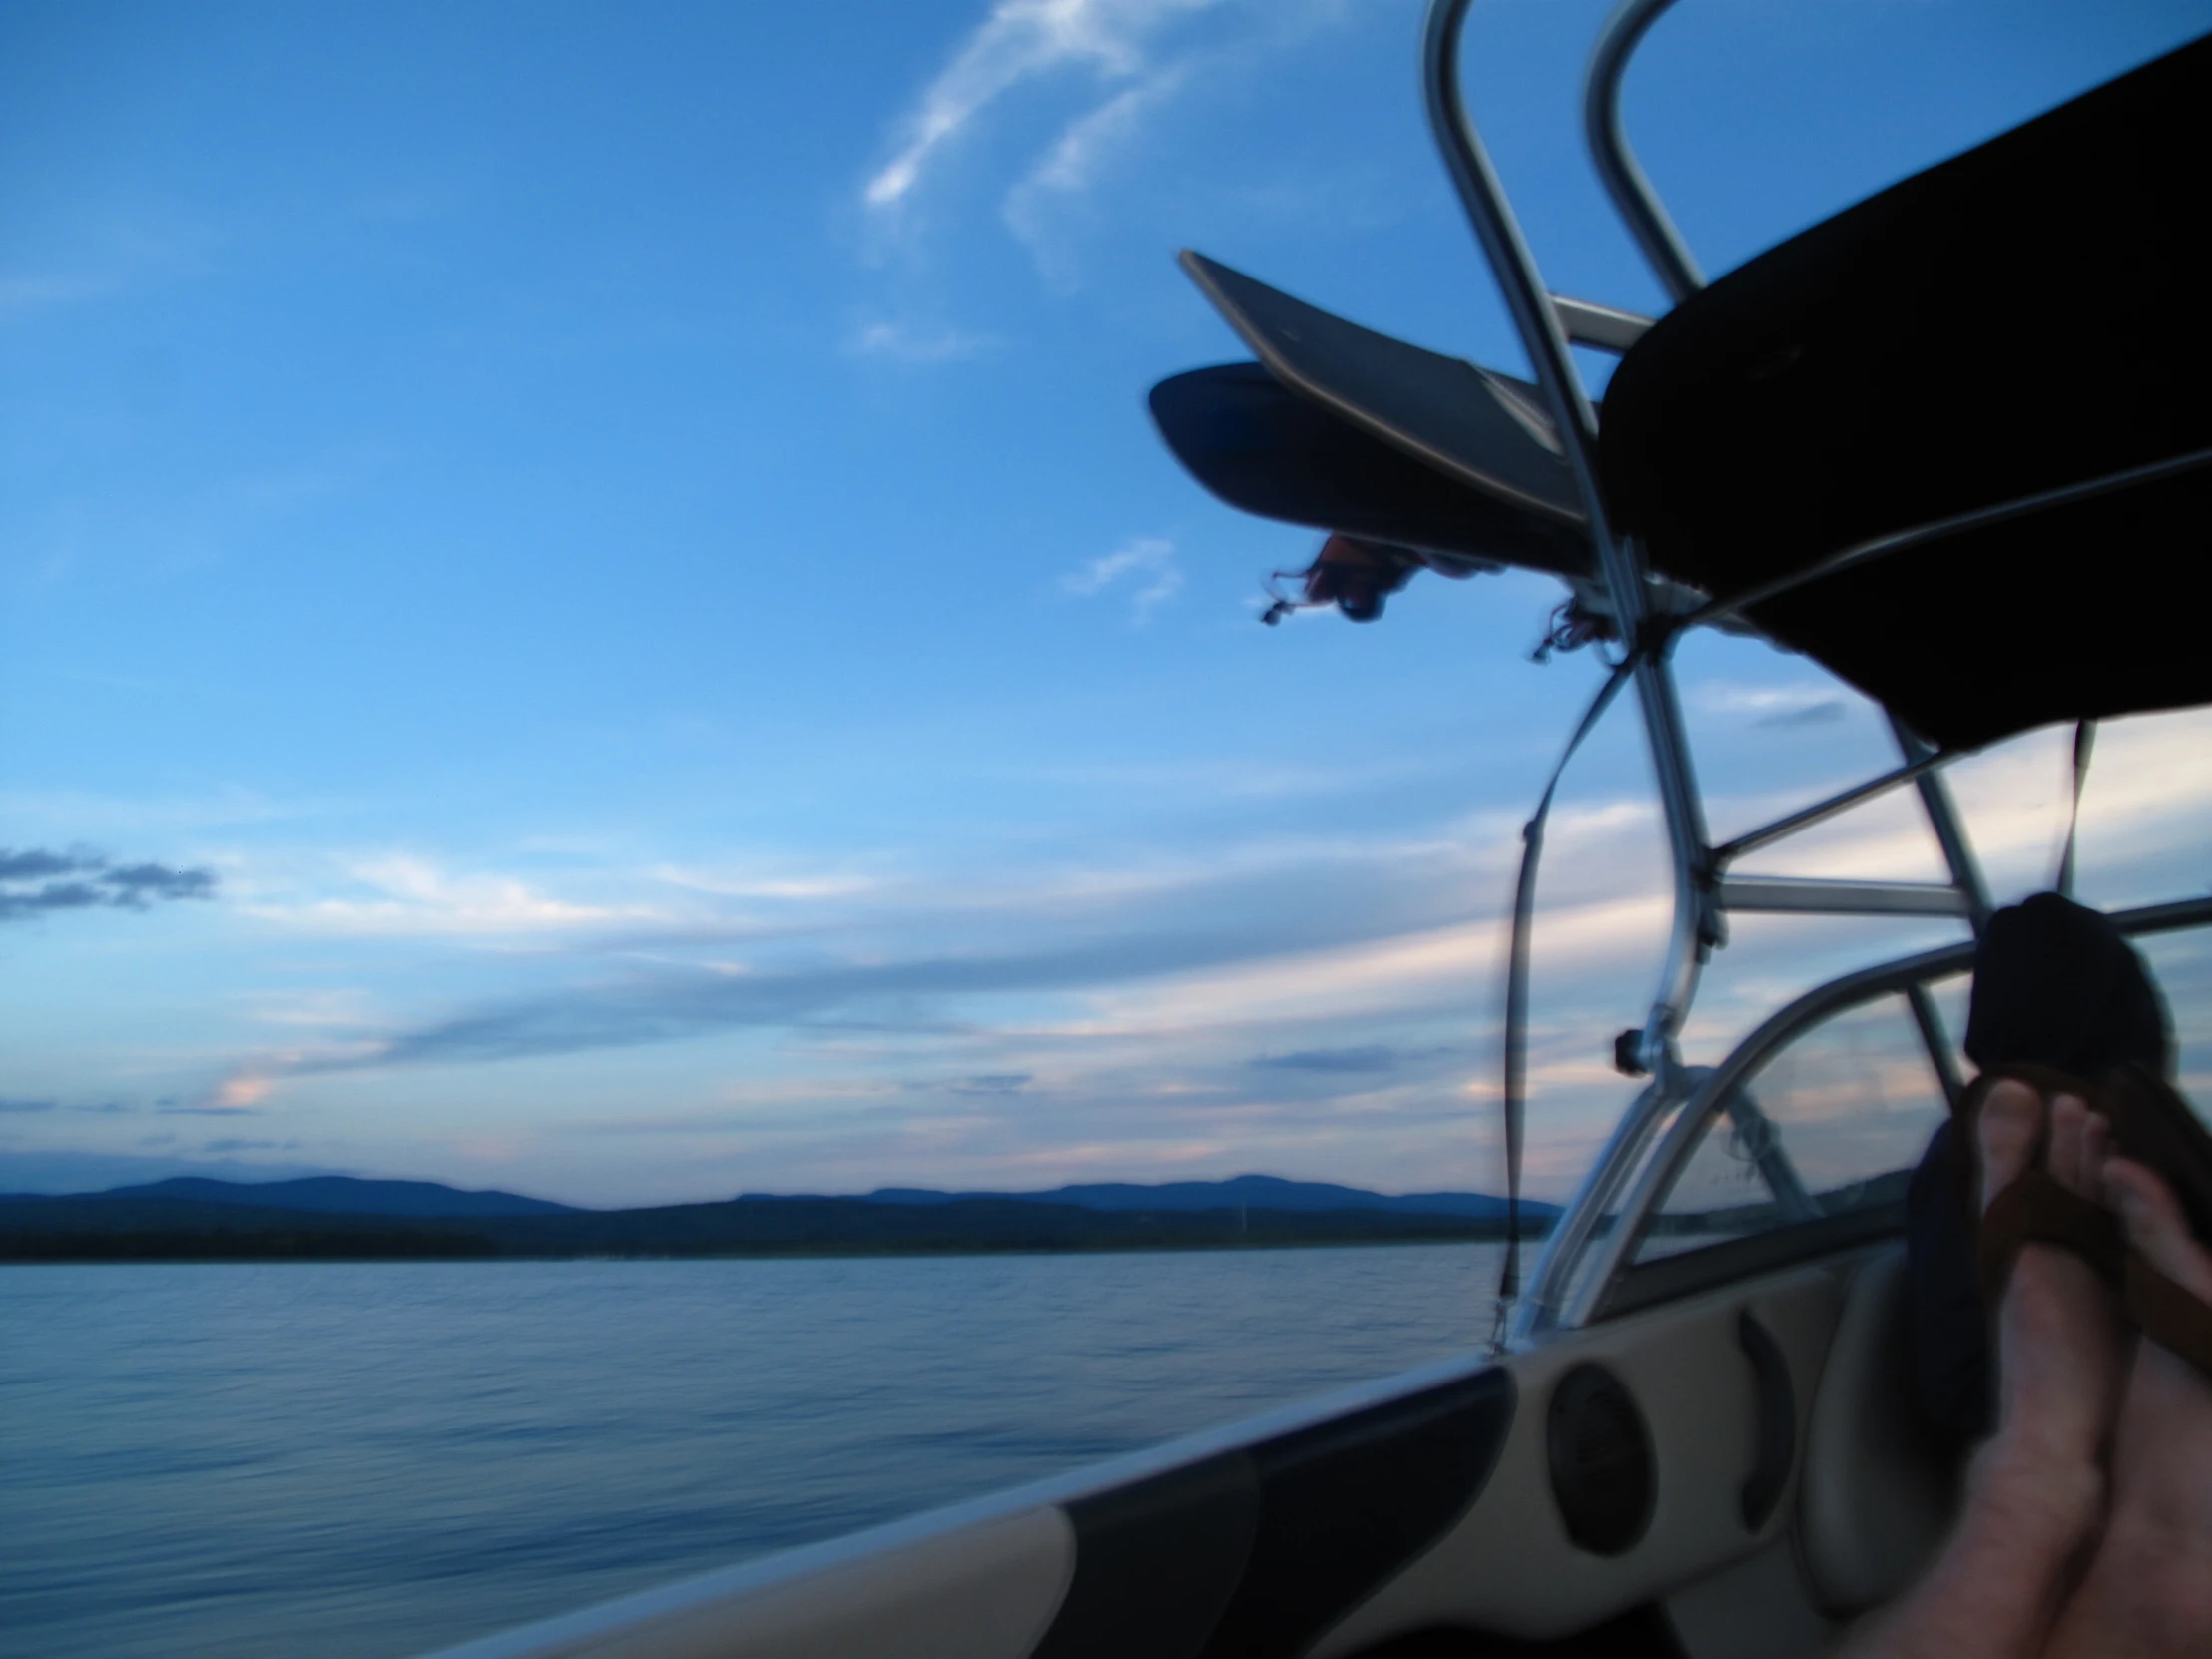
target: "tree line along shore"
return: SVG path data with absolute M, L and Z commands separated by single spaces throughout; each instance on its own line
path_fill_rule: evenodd
M 748 1196 L 717 1203 L 555 1214 L 435 1217 L 351 1214 L 100 1194 L 0 1198 L 0 1262 L 458 1260 L 605 1257 L 761 1257 L 1166 1250 L 1498 1240 L 1507 1234 L 1503 1218 L 1370 1209 L 1096 1209 L 1016 1198 L 960 1198 L 924 1205 L 879 1203 L 867 1199 Z M 1547 1205 L 1526 1218 L 1524 1234 L 1544 1232 L 1552 1219 Z

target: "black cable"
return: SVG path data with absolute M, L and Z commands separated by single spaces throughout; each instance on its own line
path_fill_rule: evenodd
M 2067 829 L 2055 882 L 2055 890 L 2064 897 L 2072 898 L 2074 889 L 2076 843 L 2080 806 L 2093 749 L 2096 727 L 2095 720 L 2085 719 L 2076 722 L 2072 748 L 2072 789 Z
M 1503 1100 L 1507 1188 L 1507 1245 L 1500 1271 L 1492 1346 L 1501 1348 L 1508 1313 L 1520 1290 L 1520 1194 L 1525 1095 L 1525 1064 L 1529 935 L 1545 824 L 1567 764 L 1604 714 L 1639 659 L 1633 651 L 1617 663 L 1583 715 L 1554 768 L 1532 816 L 1523 829 L 1523 849 L 1516 886 L 1506 987 Z

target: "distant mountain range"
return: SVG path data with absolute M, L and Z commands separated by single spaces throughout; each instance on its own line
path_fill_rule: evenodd
M 326 1176 L 258 1183 L 245 1183 L 199 1177 L 182 1177 L 112 1189 L 93 1196 L 107 1199 L 174 1200 L 317 1213 L 419 1218 L 504 1216 L 577 1213 L 576 1207 L 495 1190 L 461 1190 L 437 1183 Z
M 1018 1194 L 882 1189 L 860 1197 L 747 1195 L 721 1203 L 595 1212 L 499 1191 L 463 1191 L 438 1184 L 323 1176 L 258 1184 L 183 1177 L 91 1194 L 0 1196 L 0 1260 L 312 1259 L 874 1254 L 1256 1246 L 1496 1238 L 1504 1234 L 1504 1202 L 1490 1195 L 1441 1193 L 1389 1197 L 1354 1188 L 1257 1176 L 1159 1185 L 1097 1184 Z M 1556 1206 L 1525 1204 L 1524 1231 L 1547 1231 Z
M 972 1192 L 952 1193 L 913 1188 L 881 1188 L 863 1196 L 870 1202 L 896 1204 L 939 1204 L 964 1200 L 1001 1199 L 1064 1204 L 1100 1211 L 1208 1211 L 1243 1207 L 1285 1211 L 1385 1211 L 1400 1214 L 1449 1215 L 1503 1220 L 1507 1201 L 1494 1195 L 1442 1191 L 1391 1196 L 1335 1184 L 1296 1181 L 1250 1173 L 1221 1181 L 1194 1181 L 1150 1185 L 1123 1183 L 1071 1185 L 1045 1191 L 1017 1193 Z M 1524 1214 L 1546 1218 L 1557 1216 L 1557 1206 L 1523 1200 Z

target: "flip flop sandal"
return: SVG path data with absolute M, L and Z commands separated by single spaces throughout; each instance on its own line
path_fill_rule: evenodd
M 2024 1063 L 1994 1067 L 1978 1076 L 1959 1102 L 1953 1136 L 1961 1206 L 1973 1222 L 1979 1286 L 1985 1306 L 1994 1309 L 2020 1249 L 2028 1243 L 2044 1243 L 2067 1249 L 2086 1263 L 2117 1295 L 2123 1291 L 2127 1254 L 2124 1236 L 2113 1213 L 2060 1185 L 2043 1166 L 2048 1144 L 2048 1115 L 2024 1170 L 1981 1210 L 1977 1118 L 1987 1094 L 2000 1081 L 2017 1081 L 2031 1088 L 2046 1107 L 2060 1094 L 2071 1094 L 2095 1107 L 2099 1092 L 2081 1080 L 2051 1067 Z
M 2212 1377 L 2212 1307 L 2128 1249 L 2117 1220 L 2109 1211 L 2061 1186 L 2041 1165 L 2047 1149 L 2047 1125 L 2023 1173 L 1994 1198 L 1975 1225 L 1977 1265 L 1984 1303 L 1993 1309 L 2020 1249 L 2027 1243 L 2046 1243 L 2072 1251 L 2112 1288 L 2127 1320 L 2145 1335 Z M 2212 1239 L 2212 1137 L 2178 1093 L 2153 1073 L 2132 1063 L 2115 1069 L 2099 1087 L 2045 1066 L 2018 1064 L 1993 1068 L 1976 1079 L 1959 1103 L 1953 1137 L 1964 1154 L 1956 1159 L 1962 1203 L 1971 1217 L 1978 1188 L 1976 1120 L 1981 1103 L 1998 1080 L 2025 1082 L 2047 1104 L 2059 1094 L 2072 1094 L 2108 1120 L 2112 1150 L 2157 1172 L 2174 1191 L 2197 1238 Z
M 2194 1237 L 2201 1243 L 2212 1241 L 2212 1135 L 2178 1092 L 2153 1071 L 2131 1062 L 2112 1071 L 2090 1102 L 2110 1122 L 2112 1150 L 2159 1173 L 2176 1196 Z M 2125 1261 L 2121 1302 L 2128 1317 L 2143 1334 L 2212 1378 L 2212 1306 L 2168 1277 L 2132 1250 Z

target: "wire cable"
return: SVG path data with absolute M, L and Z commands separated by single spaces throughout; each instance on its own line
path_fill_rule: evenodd
M 1640 654 L 1633 649 L 1615 664 L 1570 737 L 1522 832 L 1523 848 L 1517 877 L 1508 958 L 1505 1006 L 1503 1101 L 1507 1195 L 1507 1242 L 1498 1282 L 1491 1345 L 1493 1353 L 1503 1350 L 1507 1317 L 1520 1292 L 1521 1176 L 1525 1110 L 1525 1075 L 1529 947 L 1536 879 L 1548 815 L 1566 767 L 1629 678 Z
M 2072 785 L 2066 833 L 2054 885 L 2059 894 L 2071 900 L 2074 892 L 2077 833 L 2081 803 L 2095 739 L 2096 722 L 2088 718 L 2076 722 L 2072 747 Z

